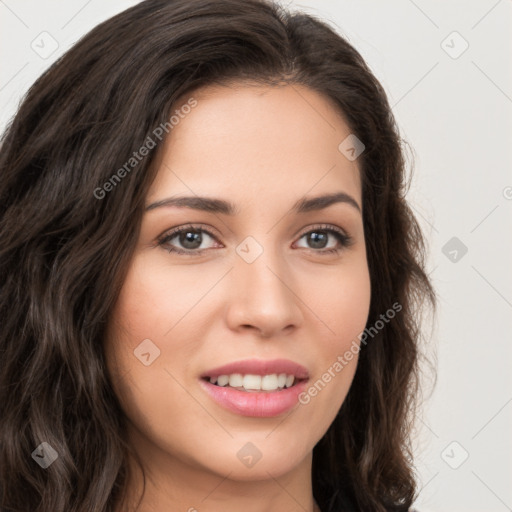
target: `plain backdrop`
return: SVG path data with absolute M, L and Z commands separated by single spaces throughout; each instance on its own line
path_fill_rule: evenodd
M 437 360 L 437 382 L 418 422 L 415 457 L 421 492 L 416 506 L 420 512 L 504 512 L 512 509 L 512 405 L 511 364 L 512 294 L 512 72 L 512 0 L 497 0 L 429 2 L 425 0 L 326 0 L 298 2 L 283 0 L 281 4 L 313 14 L 327 21 L 360 51 L 388 93 L 402 136 L 414 150 L 413 182 L 408 196 L 426 234 L 430 250 L 428 269 L 439 297 L 439 312 L 434 324 L 425 328 L 426 337 L 432 334 L 424 350 Z M 3 131 L 29 86 L 58 57 L 96 24 L 138 2 L 125 0 L 0 0 L 0 127 Z

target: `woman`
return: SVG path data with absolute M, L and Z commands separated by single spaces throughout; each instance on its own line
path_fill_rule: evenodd
M 357 51 L 325 24 L 304 14 L 291 14 L 263 0 L 146 0 L 94 28 L 35 82 L 4 135 L 0 163 L 1 352 L 1 511 L 273 511 L 408 511 L 416 496 L 409 436 L 417 391 L 420 305 L 436 300 L 424 268 L 423 237 L 404 197 L 407 184 L 401 142 L 385 93 Z

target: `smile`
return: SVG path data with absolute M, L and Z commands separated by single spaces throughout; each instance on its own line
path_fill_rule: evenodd
M 228 387 L 242 391 L 254 392 L 261 391 L 276 391 L 292 387 L 296 380 L 295 375 L 285 373 L 277 374 L 270 374 L 262 376 L 251 374 L 242 375 L 242 374 L 235 373 L 230 375 L 220 375 L 217 377 L 210 377 L 208 382 L 221 387 Z

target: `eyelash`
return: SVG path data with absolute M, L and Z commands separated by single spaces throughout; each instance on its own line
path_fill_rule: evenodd
M 205 233 L 217 241 L 217 237 L 210 231 L 202 225 L 193 225 L 191 224 L 174 229 L 169 232 L 163 234 L 157 241 L 157 245 L 164 247 L 170 253 L 174 253 L 192 257 L 201 255 L 201 253 L 210 249 L 190 250 L 186 250 L 178 249 L 174 247 L 166 246 L 171 239 L 184 232 L 193 231 L 197 231 Z M 320 225 L 302 233 L 299 237 L 299 240 L 310 233 L 320 231 L 334 235 L 342 247 L 346 248 L 352 245 L 354 241 L 351 236 L 348 235 L 340 229 L 331 225 Z M 341 249 L 337 248 L 322 250 L 308 249 L 315 253 L 319 253 L 325 255 L 330 255 L 339 253 Z

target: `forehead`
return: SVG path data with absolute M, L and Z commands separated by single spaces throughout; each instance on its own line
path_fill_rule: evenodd
M 200 89 L 180 100 L 184 104 L 193 96 L 196 106 L 180 116 L 160 150 L 157 177 L 151 188 L 148 200 L 159 200 L 163 194 L 178 193 L 205 195 L 229 195 L 235 201 L 249 202 L 266 199 L 303 196 L 309 192 L 319 193 L 336 189 L 350 193 L 360 201 L 360 178 L 357 162 L 348 160 L 337 147 L 350 134 L 350 130 L 338 110 L 328 98 L 304 86 L 296 85 L 269 86 L 236 84 L 228 86 L 213 86 Z

